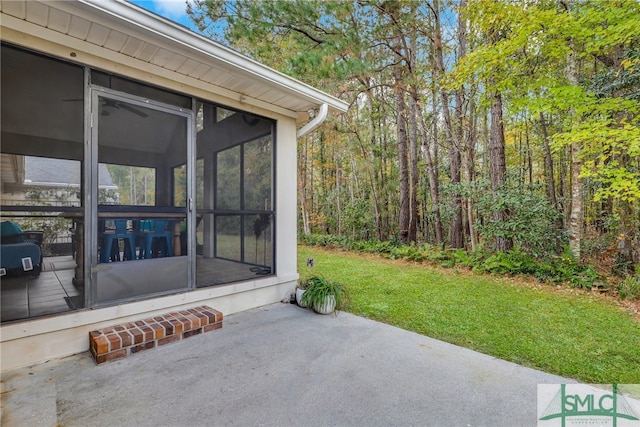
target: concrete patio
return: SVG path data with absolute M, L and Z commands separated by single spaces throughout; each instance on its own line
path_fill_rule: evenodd
M 535 426 L 537 416 L 537 385 L 543 383 L 567 383 L 573 381 L 510 363 L 426 337 L 346 313 L 335 316 L 322 316 L 290 304 L 276 304 L 224 317 L 223 329 L 97 366 L 88 353 L 2 373 L 2 426 L 216 426 L 220 425 L 311 426 L 341 425 L 374 426 L 399 425 L 444 426 Z

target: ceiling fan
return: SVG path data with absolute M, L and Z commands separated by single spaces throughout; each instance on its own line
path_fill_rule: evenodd
M 125 110 L 134 114 L 142 118 L 147 118 L 148 114 L 124 102 L 111 99 L 105 98 L 100 97 L 101 116 L 108 116 L 112 113 L 105 107 L 109 107 L 114 110 Z M 82 99 L 64 99 L 63 102 L 82 102 Z
M 112 99 L 100 98 L 101 104 L 101 116 L 109 116 L 111 112 L 105 108 L 110 107 L 114 109 L 118 109 L 125 110 L 139 116 L 140 117 L 144 118 L 148 117 L 148 114 L 124 102 L 117 101 Z

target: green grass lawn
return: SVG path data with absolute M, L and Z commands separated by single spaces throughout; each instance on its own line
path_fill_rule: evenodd
M 299 271 L 302 277 L 316 274 L 344 283 L 349 293 L 349 301 L 344 310 L 362 316 L 485 353 L 509 361 L 589 383 L 640 384 L 640 322 L 610 301 L 577 291 L 560 292 L 544 285 L 528 286 L 506 278 L 498 278 L 461 271 L 432 269 L 428 266 L 384 259 L 377 256 L 299 246 Z M 306 267 L 305 262 L 308 257 L 313 257 L 316 265 L 312 268 Z

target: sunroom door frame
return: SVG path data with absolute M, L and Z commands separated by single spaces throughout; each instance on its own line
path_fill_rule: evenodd
M 164 292 L 123 299 L 107 303 L 99 302 L 97 298 L 97 275 L 99 267 L 98 260 L 98 176 L 99 162 L 98 151 L 99 98 L 105 98 L 167 113 L 185 118 L 187 125 L 186 148 L 187 192 L 187 205 L 185 209 L 187 221 L 187 269 L 186 286 L 180 289 L 184 291 L 195 289 L 195 220 L 196 216 L 193 203 L 195 192 L 195 115 L 193 110 L 164 103 L 88 83 L 85 106 L 86 121 L 85 130 L 87 145 L 85 152 L 85 161 L 84 174 L 87 190 L 85 194 L 85 218 L 84 227 L 85 245 L 84 249 L 85 259 L 85 299 L 87 308 L 93 308 L 141 300 L 164 294 L 174 293 L 177 291 Z M 87 74 L 87 82 L 91 79 Z

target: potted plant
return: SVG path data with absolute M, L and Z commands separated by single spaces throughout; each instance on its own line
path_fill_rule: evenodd
M 297 305 L 301 307 L 306 308 L 307 306 L 306 302 L 303 301 L 303 296 L 305 292 L 306 288 L 306 281 L 300 281 L 302 282 L 298 282 L 296 289 L 296 295 L 295 293 Z
M 324 314 L 331 314 L 336 308 L 340 308 L 346 296 L 346 291 L 343 285 L 337 282 L 331 281 L 319 276 L 313 276 L 302 282 L 305 289 L 301 299 L 301 303 L 313 308 L 317 313 Z

